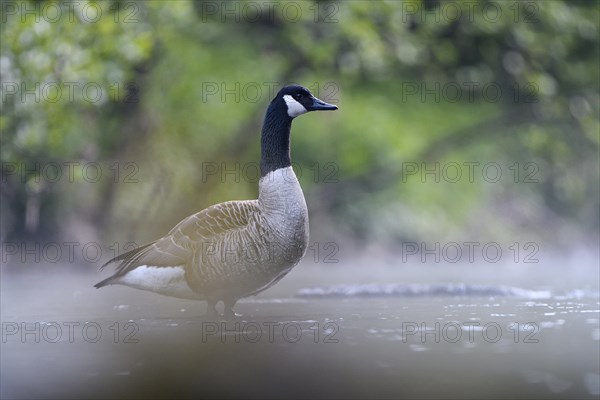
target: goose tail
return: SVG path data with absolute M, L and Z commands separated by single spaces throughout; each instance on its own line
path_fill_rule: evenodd
M 150 246 L 151 246 L 156 242 L 152 242 L 147 244 L 126 252 L 118 256 L 111 259 L 102 265 L 99 269 L 101 271 L 107 266 L 113 263 L 120 262 L 115 274 L 101 281 L 93 286 L 98 289 L 105 286 L 112 284 L 113 280 L 124 272 L 128 264 L 132 263 L 143 255 L 145 250 Z
M 97 289 L 98 289 L 105 286 L 110 285 L 113 278 L 113 276 L 110 277 L 105 279 L 100 282 L 99 282 L 93 286 Z
M 118 256 L 111 259 L 102 265 L 99 269 L 101 271 L 107 266 L 114 262 L 121 261 L 126 260 L 124 261 L 129 261 L 133 259 L 141 253 L 141 251 L 154 244 L 156 242 L 152 242 L 147 244 L 126 252 Z

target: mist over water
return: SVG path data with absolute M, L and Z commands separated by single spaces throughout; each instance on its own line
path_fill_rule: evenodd
M 256 297 L 240 300 L 235 310 L 243 315 L 232 321 L 206 319 L 204 302 L 185 301 L 118 286 L 97 290 L 92 287 L 102 276 L 86 267 L 85 272 L 65 265 L 2 265 L 2 398 L 240 397 L 251 398 L 279 397 L 424 398 L 451 396 L 465 398 L 494 398 L 518 395 L 525 398 L 596 398 L 600 393 L 600 307 L 597 251 L 590 251 L 567 257 L 555 257 L 536 264 L 513 266 L 398 263 L 391 257 L 377 259 L 367 256 L 325 267 L 305 260 L 277 285 Z
M 169 398 L 344 398 L 600 399 L 600 74 L 600 1 L 219 1 L 1 1 L 0 95 L 0 399 Z M 247 230 L 252 237 L 276 225 L 278 233 L 255 240 L 240 240 L 244 215 L 207 212 L 206 222 L 192 218 L 181 243 L 194 254 L 194 277 L 202 281 L 206 265 L 228 265 L 232 277 L 266 253 L 265 270 L 285 253 L 287 263 L 305 249 L 303 261 L 269 290 L 236 303 L 238 317 L 227 320 L 206 317 L 206 303 L 167 297 L 122 286 L 92 287 L 114 273 L 113 265 L 99 273 L 101 263 L 164 236 L 181 220 L 217 203 L 258 198 L 267 189 L 277 197 L 274 224 L 251 223 Z M 288 142 L 289 116 L 317 107 L 307 99 L 275 97 L 279 90 L 294 82 L 339 110 L 294 118 Z M 260 185 L 261 167 L 288 165 L 288 143 L 291 167 L 282 178 Z M 170 278 L 181 271 L 148 269 Z M 204 263 L 202 258 L 219 254 L 222 262 Z M 303 226 L 306 202 L 311 228 Z M 307 249 L 302 238 L 310 231 Z

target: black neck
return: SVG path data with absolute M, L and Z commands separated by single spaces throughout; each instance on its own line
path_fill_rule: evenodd
M 274 101 L 272 102 L 267 110 L 262 130 L 261 141 L 261 157 L 260 168 L 262 177 L 275 170 L 291 166 L 290 151 L 290 134 L 292 119 L 287 113 L 287 109 L 283 103 Z

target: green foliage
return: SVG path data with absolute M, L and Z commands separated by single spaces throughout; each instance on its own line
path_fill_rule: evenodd
M 598 35 L 600 8 L 597 2 L 488 2 L 474 3 L 414 2 L 261 2 L 257 19 L 244 2 L 106 2 L 79 2 L 68 15 L 51 22 L 3 8 L 1 68 L 2 72 L 1 163 L 101 162 L 106 173 L 117 162 L 122 179 L 104 179 L 95 184 L 80 182 L 36 183 L 35 174 L 2 176 L 3 239 L 57 233 L 69 236 L 74 219 L 114 236 L 152 239 L 186 215 L 219 201 L 257 196 L 255 180 L 207 177 L 201 166 L 225 163 L 229 167 L 258 162 L 260 125 L 272 88 L 292 81 L 305 84 L 321 97 L 340 105 L 340 112 L 295 120 L 292 153 L 313 214 L 326 216 L 336 229 L 365 241 L 432 240 L 459 235 L 469 238 L 485 235 L 491 240 L 519 233 L 562 240 L 573 232 L 596 232 L 599 218 L 598 167 L 599 122 Z M 419 174 L 407 174 L 406 166 L 462 163 L 499 163 L 506 178 L 495 184 L 482 179 L 437 182 Z M 41 199 L 40 223 L 26 226 L 27 201 L 33 197 Z M 82 9 L 91 4 L 102 9 L 102 18 L 89 23 Z M 47 2 L 13 2 L 18 8 L 45 9 Z M 528 163 L 536 165 L 535 182 L 522 182 Z M 135 182 L 127 185 L 122 178 L 129 164 L 135 165 Z M 326 236 L 328 226 L 314 222 L 312 228 Z M 68 96 L 68 85 L 76 85 L 75 96 Z M 63 91 L 58 102 L 54 100 L 56 86 Z M 48 93 L 25 93 L 39 86 Z M 90 102 L 99 86 L 102 97 Z M 334 180 L 323 180 L 333 170 Z

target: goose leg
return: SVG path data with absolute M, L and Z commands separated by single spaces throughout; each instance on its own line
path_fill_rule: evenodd
M 216 309 L 216 307 L 217 301 L 212 300 L 208 300 L 207 303 L 207 309 L 206 316 L 210 318 L 215 318 L 219 315 Z
M 234 312 L 233 309 L 237 301 L 237 299 L 225 299 L 227 300 L 223 300 L 224 308 L 224 317 L 229 318 L 240 317 L 243 315 Z

